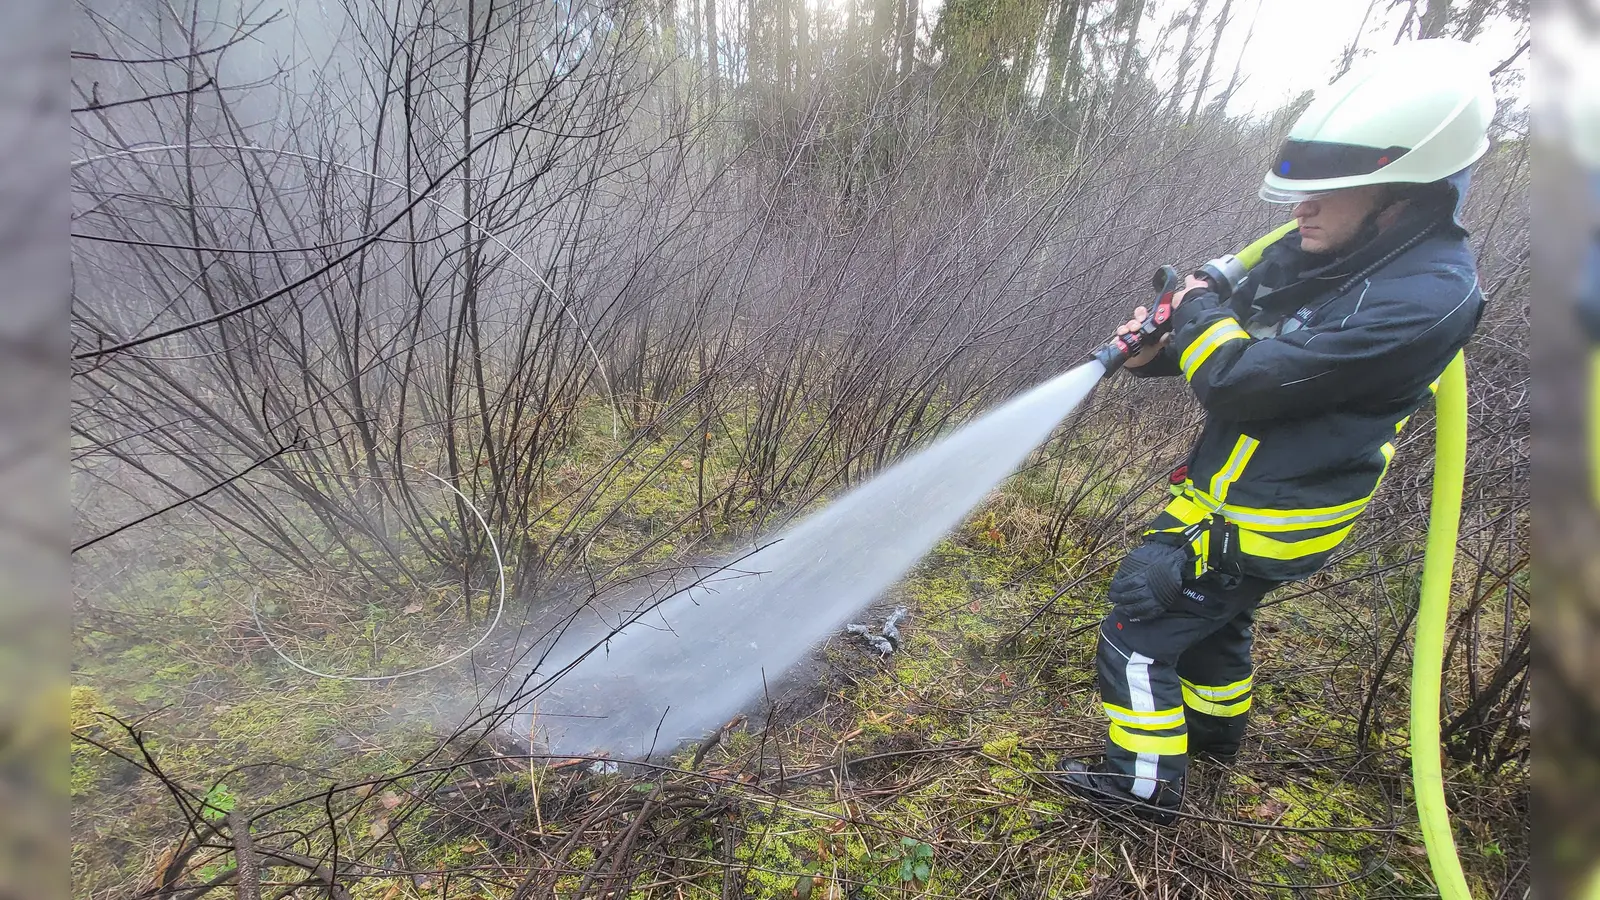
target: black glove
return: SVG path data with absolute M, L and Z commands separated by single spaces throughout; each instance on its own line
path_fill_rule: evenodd
M 1130 621 L 1138 622 L 1158 617 L 1173 607 L 1180 597 L 1185 571 L 1191 566 L 1187 549 L 1158 542 L 1146 542 L 1129 553 L 1121 563 L 1111 582 L 1109 598 L 1119 613 Z

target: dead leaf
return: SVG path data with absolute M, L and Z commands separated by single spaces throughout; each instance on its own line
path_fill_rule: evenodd
M 391 810 L 399 806 L 402 801 L 401 797 L 393 791 L 385 791 L 380 798 L 380 802 L 384 809 Z
M 422 612 L 424 607 L 420 601 L 407 606 L 402 611 L 402 613 L 408 615 L 414 615 Z
M 1288 804 L 1281 801 L 1268 799 L 1257 805 L 1254 811 L 1255 816 L 1260 819 L 1273 820 L 1282 815 L 1288 808 Z
M 694 465 L 693 460 L 686 458 L 680 460 L 680 467 L 686 471 L 693 469 Z
M 389 833 L 390 825 L 388 818 L 384 817 L 375 820 L 369 829 L 370 837 L 375 840 L 385 837 Z

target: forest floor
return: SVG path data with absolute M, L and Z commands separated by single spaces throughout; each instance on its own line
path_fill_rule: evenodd
M 256 842 L 291 846 L 306 857 L 326 856 L 336 840 L 351 900 L 555 898 L 729 898 L 1416 897 L 1435 895 L 1410 793 L 1405 693 L 1393 671 L 1366 718 L 1366 752 L 1358 752 L 1374 649 L 1350 625 L 1375 607 L 1354 583 L 1271 597 L 1258 618 L 1256 691 L 1250 736 L 1237 764 L 1193 766 L 1181 822 L 1170 829 L 1100 815 L 1043 777 L 1064 759 L 1097 757 L 1105 728 L 1094 685 L 1094 644 L 1110 559 L 1042 558 L 1026 535 L 1025 483 L 1014 481 L 860 620 L 875 624 L 897 603 L 909 607 L 900 650 L 885 657 L 841 633 L 709 739 L 644 763 L 538 756 L 505 737 L 454 741 L 436 753 L 454 687 L 317 680 L 276 662 L 236 598 L 220 600 L 203 556 L 190 555 L 121 587 L 148 600 L 142 612 L 99 609 L 80 618 L 73 698 L 74 893 L 78 898 L 125 897 L 171 884 L 226 883 L 235 862 L 219 830 L 208 847 L 176 862 L 190 816 L 172 799 L 177 788 L 213 827 L 234 807 L 257 815 Z M 1526 771 L 1484 774 L 1446 760 L 1446 780 L 1460 854 L 1477 898 L 1521 896 L 1527 884 Z M 394 650 L 396 666 L 452 638 L 441 624 L 423 643 Z

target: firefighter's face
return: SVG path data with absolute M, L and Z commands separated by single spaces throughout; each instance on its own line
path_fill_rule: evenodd
M 1385 196 L 1384 186 L 1369 185 L 1333 191 L 1301 202 L 1294 207 L 1293 216 L 1299 220 L 1302 248 L 1311 253 L 1330 254 L 1353 248 L 1349 246 L 1358 236 L 1368 216 L 1378 208 Z

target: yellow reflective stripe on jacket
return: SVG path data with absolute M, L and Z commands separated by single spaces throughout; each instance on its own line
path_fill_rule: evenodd
M 1224 317 L 1205 329 L 1200 335 L 1180 356 L 1179 363 L 1186 380 L 1192 380 L 1198 370 L 1215 350 L 1223 344 L 1233 340 L 1249 340 L 1249 335 L 1233 317 Z
M 1264 531 L 1293 531 L 1320 528 L 1344 523 L 1358 517 L 1372 500 L 1371 495 L 1336 506 L 1300 509 L 1275 509 L 1250 507 L 1225 503 L 1210 505 L 1215 500 L 1197 488 L 1187 485 L 1188 491 L 1168 502 L 1164 510 L 1186 525 L 1198 524 L 1212 511 L 1220 512 L 1226 519 L 1251 530 Z
M 1164 736 L 1141 734 L 1130 732 L 1113 722 L 1109 729 L 1109 738 L 1116 745 L 1134 753 L 1150 753 L 1160 755 L 1178 755 L 1187 753 L 1187 734 Z
M 1168 503 L 1164 510 L 1186 525 L 1196 525 L 1214 510 L 1202 504 L 1198 490 L 1191 488 L 1192 493 L 1186 493 L 1175 498 Z
M 1336 506 L 1287 510 L 1248 507 L 1231 504 L 1223 504 L 1220 510 L 1228 520 L 1255 530 L 1270 531 L 1298 530 L 1330 526 L 1353 519 L 1363 512 L 1371 499 L 1371 495 Z
M 1217 686 L 1201 685 L 1180 677 L 1180 682 L 1185 688 L 1202 697 L 1213 700 L 1232 700 L 1251 690 L 1253 681 L 1251 675 L 1243 679 L 1227 685 Z
M 1242 715 L 1250 709 L 1254 696 L 1247 696 L 1240 700 L 1221 702 L 1206 699 L 1192 692 L 1188 685 L 1184 685 L 1182 689 L 1185 705 L 1196 712 L 1217 717 L 1232 717 Z
M 1211 479 L 1209 494 L 1219 505 L 1225 502 L 1228 490 L 1232 483 L 1236 481 L 1242 473 L 1249 460 L 1259 446 L 1259 441 L 1247 435 L 1240 435 L 1226 463 Z
M 1245 555 L 1278 560 L 1292 560 L 1333 549 L 1341 543 L 1353 528 L 1353 524 L 1330 533 L 1295 541 L 1280 541 L 1248 529 L 1241 528 L 1239 532 L 1239 548 Z
M 1180 726 L 1185 723 L 1183 707 L 1178 707 L 1157 711 L 1138 711 L 1108 703 L 1102 703 L 1103 707 L 1108 717 L 1113 721 L 1128 727 L 1149 730 L 1158 730 Z

